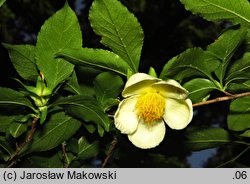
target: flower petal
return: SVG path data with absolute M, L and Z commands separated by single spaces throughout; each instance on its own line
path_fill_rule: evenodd
M 160 79 L 153 77 L 144 73 L 137 73 L 133 75 L 132 75 L 128 80 L 122 93 L 123 98 L 124 97 L 127 97 L 135 95 L 142 93 L 143 93 L 143 91 L 148 89 L 152 84 L 158 81 L 160 81 Z
M 177 81 L 170 79 L 169 80 L 163 81 L 161 81 L 154 83 L 151 87 L 157 90 L 166 98 L 184 99 L 186 99 L 188 95 L 188 91 L 181 86 Z
M 120 130 L 122 134 L 123 133 L 126 134 L 130 134 L 136 131 L 138 125 L 138 121 L 139 121 L 135 112 L 134 111 L 136 103 L 138 98 L 136 97 L 131 97 L 126 99 L 125 99 L 120 103 L 118 108 L 114 116 L 114 121 L 116 128 Z
M 137 129 L 133 134 L 129 134 L 128 137 L 131 142 L 136 146 L 140 148 L 145 149 L 153 148 L 159 145 L 162 140 L 164 139 L 165 133 L 165 126 L 163 121 L 155 122 L 155 124 L 153 125 L 148 124 L 142 121 L 140 121 Z
M 193 116 L 193 112 L 192 103 L 190 99 L 182 100 L 170 99 L 166 99 L 166 104 L 165 108 L 164 119 L 167 125 L 172 129 L 177 129 L 177 130 L 185 128 L 191 121 Z

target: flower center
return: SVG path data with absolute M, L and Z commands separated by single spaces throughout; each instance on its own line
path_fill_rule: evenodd
M 149 92 L 144 94 L 140 96 L 136 104 L 135 109 L 136 107 L 136 112 L 139 118 L 143 118 L 146 123 L 152 123 L 155 121 L 161 120 L 163 116 L 165 107 L 165 98 L 160 95 L 157 91 L 153 91 L 152 93 L 151 91 Z

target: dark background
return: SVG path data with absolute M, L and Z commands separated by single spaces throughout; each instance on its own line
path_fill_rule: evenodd
M 225 22 L 214 23 L 209 22 L 186 11 L 181 3 L 177 0 L 122 0 L 122 2 L 129 10 L 135 14 L 142 26 L 145 34 L 144 45 L 142 52 L 140 71 L 147 72 L 150 66 L 154 67 L 158 74 L 166 62 L 174 56 L 191 47 L 200 47 L 204 48 L 215 40 L 224 28 Z M 182 135 L 182 131 L 178 132 L 167 130 L 167 135 L 163 144 L 157 148 L 149 151 L 137 149 L 128 142 L 126 136 L 123 142 L 119 142 L 118 146 L 108 166 L 113 167 L 215 167 L 237 155 L 244 148 L 233 146 L 224 146 L 220 148 L 201 152 L 196 152 L 195 154 L 183 148 L 179 137 Z M 0 10 L 0 41 L 12 44 L 35 44 L 37 35 L 43 22 L 64 5 L 65 0 L 8 0 Z M 194 119 L 191 125 L 226 127 L 226 116 L 228 109 L 228 103 L 221 103 L 207 107 L 196 108 Z M 100 38 L 93 33 L 88 20 L 88 14 L 89 8 L 93 0 L 68 0 L 71 7 L 77 14 L 83 33 L 83 43 L 85 47 L 104 47 L 99 43 Z M 0 45 L 0 86 L 11 87 L 15 89 L 16 85 L 12 78 L 18 76 L 9 60 L 7 51 Z M 235 162 L 231 163 L 226 167 L 246 167 L 246 159 L 247 153 Z M 98 157 L 94 160 L 98 167 Z

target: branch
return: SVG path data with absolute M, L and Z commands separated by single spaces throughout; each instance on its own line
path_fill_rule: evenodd
M 105 168 L 110 158 L 113 153 L 113 151 L 114 151 L 116 146 L 118 142 L 117 138 L 115 137 L 113 141 L 112 141 L 110 146 L 108 150 L 106 158 L 105 157 L 104 161 L 102 165 L 102 168 Z
M 7 163 L 7 167 L 9 168 L 13 166 L 16 162 L 15 158 L 16 158 L 23 148 L 31 141 L 36 130 L 36 123 L 38 122 L 39 118 L 37 117 L 35 117 L 32 122 L 30 131 L 24 142 L 19 146 L 17 146 L 16 150 L 11 156 Z
M 210 100 L 204 102 L 200 102 L 193 104 L 193 107 L 201 106 L 210 104 L 219 102 L 224 101 L 230 100 L 246 96 L 250 96 L 250 92 L 244 92 L 246 93 L 234 94 L 222 97 L 220 97 Z

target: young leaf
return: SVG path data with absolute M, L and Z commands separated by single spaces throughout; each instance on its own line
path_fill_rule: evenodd
M 250 96 L 246 96 L 246 97 L 239 98 L 231 102 L 230 106 L 230 110 L 228 116 L 228 127 L 230 130 L 237 131 L 242 131 L 250 128 Z
M 67 115 L 63 112 L 58 112 L 60 113 L 52 114 L 51 116 L 44 124 L 40 129 L 36 131 L 33 138 L 31 143 L 24 150 L 23 148 L 22 153 L 26 154 L 32 152 L 36 152 L 49 150 L 54 148 L 74 135 L 81 125 L 81 122 Z
M 98 75 L 94 81 L 94 87 L 97 100 L 100 102 L 104 110 L 107 110 L 112 104 L 112 102 L 116 104 L 120 102 L 114 99 L 121 93 L 123 85 L 123 81 L 120 76 L 112 74 L 112 73 L 105 72 Z
M 31 81 L 36 81 L 38 75 L 38 71 L 36 66 L 35 55 L 35 46 L 31 45 L 12 45 L 4 43 L 3 44 L 3 45 L 7 50 L 8 48 L 9 56 L 13 65 L 18 73 L 23 79 Z
M 242 23 L 240 24 L 250 26 L 250 6 L 248 0 L 180 0 L 185 6 L 186 9 L 191 11 L 192 13 L 197 14 L 208 20 L 213 21 L 222 21 L 226 20 L 230 21 L 235 24 Z
M 27 124 L 23 123 L 21 123 L 15 122 L 14 124 L 13 122 L 9 128 L 9 131 L 11 135 L 15 138 L 19 137 L 21 135 L 25 132 L 27 131 L 27 126 L 28 128 Z
M 69 140 L 66 144 L 66 150 L 72 153 L 77 154 L 78 152 L 78 140 L 75 138 L 73 138 Z
M 246 35 L 246 29 L 238 26 L 234 26 L 229 29 L 226 30 L 215 42 L 211 44 L 207 47 L 207 51 L 212 52 L 217 58 L 223 62 L 227 62 L 232 56 L 240 44 L 244 39 Z
M 60 51 L 62 52 L 57 53 L 57 56 L 61 57 L 72 63 L 76 65 L 82 65 L 104 70 L 112 71 L 122 75 L 126 76 L 128 70 L 131 69 L 129 65 L 120 57 L 116 54 L 112 52 L 105 50 L 99 49 L 85 48 L 81 48 L 79 49 L 67 49 Z
M 44 74 L 48 87 L 52 90 L 60 83 L 70 76 L 73 71 L 74 66 L 70 63 L 66 61 L 61 58 L 55 58 L 55 54 L 66 48 L 78 48 L 82 46 L 82 37 L 80 27 L 76 16 L 74 12 L 70 8 L 66 2 L 64 7 L 47 20 L 42 27 L 38 35 L 36 48 L 36 54 L 37 64 L 40 71 Z
M 63 107 L 66 111 L 66 112 L 72 116 L 84 121 L 89 122 L 93 122 L 99 125 L 105 129 L 105 131 L 109 131 L 110 122 L 108 116 L 104 112 L 100 106 L 100 105 L 95 99 L 88 96 L 76 95 L 74 96 L 66 97 L 61 99 L 57 101 L 54 105 L 58 105 Z
M 193 48 L 185 51 L 179 55 L 173 58 L 168 62 L 167 62 L 162 71 L 160 75 L 160 78 L 165 79 L 170 78 L 174 78 L 178 80 L 181 80 L 188 77 L 195 76 L 200 76 L 204 77 L 211 78 L 211 72 L 212 72 L 218 67 L 219 63 L 219 62 L 214 60 L 212 56 L 207 53 L 200 48 Z
M 73 72 L 70 78 L 66 84 L 66 87 L 65 85 L 64 89 L 73 93 L 79 95 L 82 93 L 81 90 L 80 86 L 78 82 L 77 76 L 75 72 Z
M 1 136 L 0 137 L 0 148 L 1 148 L 7 153 L 10 155 L 14 152 L 14 150 L 11 144 L 11 142 L 8 138 Z
M 239 135 L 243 137 L 248 137 L 249 139 L 250 135 L 250 130 L 246 130 L 243 134 Z
M 246 49 L 247 50 L 249 51 L 250 47 L 250 29 L 248 29 L 247 32 L 245 39 Z
M 41 107 L 39 108 L 40 112 L 40 124 L 43 124 L 46 120 L 48 114 L 47 110 L 48 112 L 48 107 L 46 106 Z
M 22 168 L 62 168 L 63 166 L 63 164 L 61 159 L 58 153 L 54 153 L 56 154 L 47 154 L 49 155 L 43 154 L 43 156 L 31 156 L 26 159 L 22 160 L 20 164 Z
M 6 132 L 12 122 L 13 122 L 17 119 L 19 118 L 19 114 L 18 116 L 14 115 L 12 116 L 8 116 L 0 115 L 0 132 Z
M 227 76 L 225 80 L 227 81 L 227 85 L 228 84 L 234 81 L 239 80 L 250 80 L 250 52 L 246 52 L 241 59 L 238 60 L 233 63 L 232 64 L 229 69 L 227 73 Z
M 235 93 L 244 92 L 250 91 L 250 80 L 248 80 L 242 83 L 237 82 L 239 83 L 230 83 L 227 87 L 227 91 Z
M 6 0 L 0 0 L 0 7 L 3 5 Z
M 77 158 L 83 160 L 93 157 L 94 157 L 98 154 L 99 150 L 99 142 L 97 141 L 92 142 L 94 143 L 90 143 L 83 137 L 81 137 L 78 142 L 78 149 L 79 151 L 77 155 Z
M 89 133 L 93 134 L 96 130 L 96 126 L 92 125 L 94 124 L 88 124 L 87 123 L 83 124 L 83 125 Z
M 99 137 L 103 137 L 104 133 L 105 135 L 105 130 L 100 126 L 98 124 L 97 128 L 98 134 L 101 136 Z
M 126 7 L 121 4 L 118 0 L 95 0 L 92 5 L 90 10 L 89 17 L 90 22 L 92 27 L 96 34 L 100 35 L 102 37 L 101 42 L 102 43 L 110 48 L 127 62 L 132 69 L 132 71 L 137 72 L 138 70 L 144 35 L 141 27 L 134 15 L 128 11 Z
M 224 77 L 231 58 L 237 49 L 244 39 L 246 35 L 246 30 L 247 29 L 243 28 L 236 29 L 236 27 L 231 27 L 233 28 L 229 29 L 220 36 L 215 42 L 211 44 L 207 47 L 207 51 L 212 54 L 215 58 L 216 59 L 220 61 L 221 63 L 220 67 L 215 72 L 218 78 L 222 81 Z
M 0 107 L 3 106 L 9 107 L 14 106 L 14 107 L 19 106 L 27 107 L 35 112 L 36 112 L 36 110 L 33 106 L 31 102 L 21 93 L 11 89 L 7 88 L 0 87 Z
M 216 90 L 214 89 L 218 89 L 217 88 L 213 82 L 207 79 L 201 78 L 195 78 L 197 79 L 193 79 L 184 84 L 183 87 L 187 89 L 189 91 L 189 95 L 188 97 L 193 101 L 191 102 L 195 103 L 206 100 L 209 96 L 211 91 Z
M 205 129 L 196 129 L 188 131 L 186 134 L 187 139 L 186 144 L 187 148 L 188 148 L 195 151 L 216 147 L 224 144 L 228 144 L 232 142 L 231 141 L 229 133 L 225 130 L 221 128 L 207 128 Z

